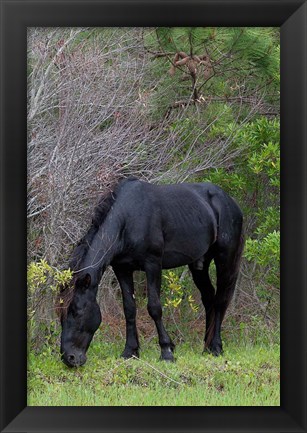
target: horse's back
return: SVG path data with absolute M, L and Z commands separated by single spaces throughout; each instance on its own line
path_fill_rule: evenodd
M 166 226 L 179 227 L 183 228 L 192 225 L 196 225 L 204 219 L 213 222 L 227 217 L 234 221 L 238 221 L 242 220 L 242 213 L 236 202 L 223 189 L 218 186 L 208 182 L 202 183 L 185 183 L 158 185 L 138 180 L 132 178 L 133 182 L 125 182 L 124 194 L 121 197 L 121 202 L 123 206 L 129 213 L 130 217 L 136 217 L 140 224 L 143 217 L 147 223 L 147 219 L 154 220 L 160 219 Z
M 241 216 L 240 210 L 236 204 L 222 189 L 211 183 L 189 183 L 162 185 L 158 185 L 136 180 L 132 182 L 126 182 L 120 195 L 121 207 L 125 216 L 125 230 L 126 242 L 129 247 L 138 257 L 146 256 L 152 254 L 161 255 L 163 260 L 163 267 L 170 268 L 192 263 L 204 256 L 209 249 L 217 240 L 221 229 L 224 237 L 231 238 L 232 222 L 239 220 Z M 229 226 L 220 227 L 220 222 L 226 219 Z

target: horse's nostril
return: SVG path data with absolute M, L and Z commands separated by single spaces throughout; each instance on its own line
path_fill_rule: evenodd
M 86 361 L 86 355 L 81 352 L 75 352 L 77 353 L 72 353 L 63 358 L 64 362 L 70 367 L 78 367 L 83 365 Z
M 69 355 L 67 357 L 68 362 L 73 363 L 75 362 L 75 355 L 73 354 Z

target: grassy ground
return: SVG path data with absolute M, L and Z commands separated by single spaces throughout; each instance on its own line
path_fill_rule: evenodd
M 226 337 L 224 344 L 224 356 L 216 358 L 207 354 L 202 355 L 201 337 L 193 338 L 176 346 L 176 363 L 167 363 L 159 361 L 159 349 L 156 341 L 143 342 L 140 360 L 134 359 L 125 361 L 119 357 L 124 345 L 124 340 L 109 342 L 100 334 L 94 340 L 88 352 L 88 362 L 80 369 L 70 369 L 60 362 L 59 355 L 49 346 L 37 354 L 30 352 L 28 359 L 28 405 L 33 406 L 186 406 L 279 406 L 280 400 L 279 343 L 264 341 L 258 338 L 255 343 L 242 338 L 235 342 L 231 336 Z

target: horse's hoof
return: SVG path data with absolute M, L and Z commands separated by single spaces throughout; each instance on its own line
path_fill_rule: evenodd
M 171 348 L 165 348 L 167 349 L 163 349 L 161 353 L 160 360 L 170 362 L 174 362 L 175 360 L 173 354 L 173 349 Z
M 210 354 L 217 357 L 217 356 L 221 356 L 223 353 L 223 351 L 222 347 L 218 346 L 216 347 L 205 347 L 203 353 L 204 354 Z
M 121 357 L 127 360 L 127 359 L 134 358 L 139 358 L 139 351 L 137 350 L 127 350 L 125 349 L 123 353 L 122 352 Z
M 174 357 L 172 358 L 164 358 L 160 357 L 160 361 L 168 362 L 171 363 L 175 362 L 175 358 Z

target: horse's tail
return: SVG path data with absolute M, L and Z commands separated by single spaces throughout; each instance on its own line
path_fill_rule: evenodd
M 238 238 L 238 242 L 235 254 L 234 253 L 233 258 L 229 267 L 228 281 L 227 285 L 223 287 L 223 291 L 221 295 L 223 301 L 227 306 L 224 311 L 224 315 L 220 318 L 221 322 L 224 318 L 225 313 L 230 303 L 234 293 L 240 266 L 244 248 L 245 240 L 244 230 L 242 221 L 241 231 Z M 213 338 L 215 330 L 215 309 L 213 303 L 212 308 L 210 313 L 211 317 L 209 328 L 207 329 L 206 336 L 206 347 L 209 346 Z M 219 297 L 219 293 L 217 296 Z

